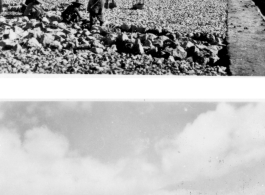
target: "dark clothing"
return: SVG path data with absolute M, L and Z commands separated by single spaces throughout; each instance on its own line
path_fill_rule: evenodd
M 4 12 L 3 11 L 3 10 L 2 7 L 3 9 L 2 4 L 2 0 L 0 0 L 0 13 Z
M 45 13 L 40 4 L 36 4 L 35 2 L 32 2 L 28 4 L 24 12 L 25 17 L 26 16 L 30 16 L 34 18 L 41 19 L 45 16 Z
M 94 13 L 90 13 L 90 26 L 93 27 L 91 26 L 97 22 L 94 20 L 98 19 L 98 22 L 99 20 L 101 27 L 104 22 L 104 19 L 102 14 L 100 15 Z
M 106 0 L 104 8 L 105 7 L 107 9 L 112 9 L 116 7 L 117 7 L 117 6 L 114 0 L 111 1 L 113 2 L 108 2 L 111 0 Z
M 25 5 L 27 5 L 35 1 L 36 0 L 26 0 L 25 3 Z
M 79 22 L 82 18 L 79 12 L 78 7 L 76 7 L 76 6 L 72 4 L 68 6 L 64 12 L 62 12 L 62 18 L 64 22 L 68 23 L 75 22 Z
M 27 6 L 31 3 L 35 1 L 36 0 L 26 0 L 25 3 L 26 4 L 22 4 L 21 11 L 23 14 L 25 11 Z
M 97 14 L 101 14 L 103 13 L 104 5 L 104 1 L 102 0 L 89 0 L 88 7 L 87 6 L 87 11 L 91 13 L 91 12 Z
M 102 0 L 89 0 L 89 1 L 88 5 L 87 10 L 90 14 L 90 28 L 91 28 L 93 24 L 94 24 L 96 19 L 98 19 L 100 23 L 101 26 L 104 22 L 104 18 L 103 14 L 104 10 L 104 1 Z

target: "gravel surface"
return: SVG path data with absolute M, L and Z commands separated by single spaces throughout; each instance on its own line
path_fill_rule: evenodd
M 141 75 L 206 75 L 210 76 L 229 75 L 226 60 L 226 45 L 224 41 L 226 34 L 227 2 L 222 0 L 180 0 L 146 1 L 144 10 L 131 10 L 132 2 L 120 0 L 116 2 L 119 7 L 112 10 L 106 10 L 105 17 L 109 23 L 104 27 L 95 26 L 91 32 L 82 28 L 82 25 L 66 25 L 60 22 L 59 14 L 61 9 L 52 10 L 50 5 L 48 16 L 42 21 L 30 20 L 26 17 L 0 17 L 0 21 L 9 24 L 11 28 L 5 25 L 0 25 L 0 69 L 1 73 L 30 73 L 53 74 L 110 74 Z M 83 16 L 88 18 L 89 14 L 83 11 Z

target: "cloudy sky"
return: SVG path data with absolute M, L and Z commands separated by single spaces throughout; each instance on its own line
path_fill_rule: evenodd
M 257 103 L 218 103 L 164 102 L 0 102 L 0 194 L 13 195 L 147 195 L 264 195 L 265 191 L 265 104 Z

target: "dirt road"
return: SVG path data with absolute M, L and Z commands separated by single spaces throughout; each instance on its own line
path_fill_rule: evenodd
M 231 65 L 230 70 L 233 75 L 242 76 L 265 76 L 265 22 L 262 17 L 259 13 L 253 1 L 249 0 L 228 0 L 229 5 L 228 16 L 228 50 L 230 57 Z

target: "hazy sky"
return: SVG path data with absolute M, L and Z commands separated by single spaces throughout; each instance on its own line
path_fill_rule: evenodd
M 1 102 L 0 107 L 0 194 L 11 195 L 141 195 L 228 195 L 264 195 L 265 191 L 265 104 L 257 103 L 213 103 L 169 102 Z

